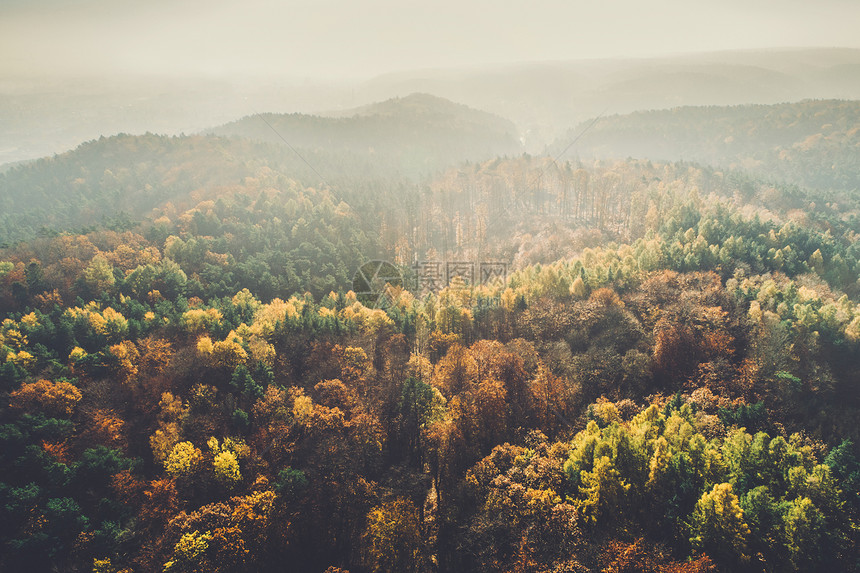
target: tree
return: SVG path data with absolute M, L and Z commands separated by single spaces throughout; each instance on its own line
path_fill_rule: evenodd
M 213 465 L 216 479 L 225 484 L 231 486 L 241 480 L 238 461 L 234 452 L 228 450 L 220 452 L 214 456 Z
M 181 431 L 180 425 L 188 415 L 188 408 L 179 397 L 175 397 L 171 392 L 164 392 L 159 403 L 160 412 L 158 417 L 159 427 L 149 440 L 154 459 L 158 462 L 164 462 L 171 453 L 174 447 L 180 440 Z
M 434 417 L 438 417 L 439 413 L 433 410 L 441 410 L 440 404 L 444 403 L 444 399 L 437 389 L 413 377 L 409 377 L 402 383 L 400 400 L 398 404 L 397 433 L 391 445 L 403 443 L 402 454 L 406 460 L 417 465 L 421 463 L 420 435 L 422 430 L 428 422 L 432 422 Z
M 77 405 L 82 400 L 82 394 L 80 390 L 69 382 L 51 382 L 47 380 L 40 380 L 36 382 L 24 384 L 20 389 L 10 394 L 10 404 L 13 408 L 32 413 L 41 412 L 48 415 L 69 418 L 73 413 Z
M 619 509 L 624 506 L 625 496 L 632 486 L 624 480 L 611 459 L 607 455 L 595 459 L 593 469 L 589 471 L 582 470 L 580 479 L 579 494 L 582 498 L 577 500 L 576 506 L 584 515 L 587 521 L 594 523 L 608 524 L 619 515 Z
M 101 294 L 106 293 L 114 286 L 115 280 L 113 272 L 113 268 L 108 261 L 103 255 L 99 254 L 94 257 L 83 273 L 82 279 L 92 297 L 99 297 Z
M 368 565 L 372 571 L 385 572 L 400 572 L 419 571 L 421 567 L 422 548 L 421 543 L 421 535 L 416 506 L 409 500 L 398 498 L 375 507 L 368 513 L 365 537 L 368 555 Z
M 181 512 L 171 520 L 167 532 L 168 538 L 178 539 L 173 548 L 169 567 L 165 563 L 165 571 L 229 572 L 262 569 L 267 557 L 269 531 L 275 495 L 271 490 L 253 492 L 247 495 L 233 497 L 225 501 L 208 504 L 191 513 Z
M 720 561 L 732 564 L 749 561 L 747 541 L 750 536 L 750 530 L 744 519 L 744 514 L 737 496 L 733 493 L 731 483 L 715 484 L 711 491 L 704 493 L 697 503 L 691 518 L 691 544 L 696 548 L 701 549 Z
M 136 379 L 139 371 L 138 364 L 140 359 L 140 355 L 135 345 L 131 341 L 125 340 L 120 343 L 110 346 L 108 350 L 108 355 L 112 362 L 112 370 L 122 384 L 128 385 Z
M 626 543 L 619 541 L 612 541 L 607 545 L 604 555 L 612 561 L 603 569 L 601 573 L 712 573 L 716 571 L 716 567 L 706 555 L 699 556 L 684 563 L 678 562 L 667 556 L 665 550 L 657 546 L 650 546 L 644 539 L 640 538 L 631 543 Z
M 828 548 L 824 542 L 827 535 L 827 528 L 825 519 L 821 512 L 812 502 L 809 498 L 801 497 L 792 502 L 785 516 L 785 528 L 788 549 L 793 563 L 796 569 L 801 571 L 814 569 L 822 561 L 822 557 L 829 561 L 834 555 L 822 555 Z
M 201 450 L 197 448 L 190 442 L 178 442 L 164 461 L 165 470 L 174 477 L 184 476 L 188 476 L 194 473 L 203 459 Z
M 230 438 L 226 438 L 221 444 L 216 437 L 211 437 L 207 443 L 214 458 L 213 465 L 216 479 L 223 484 L 230 487 L 238 483 L 242 478 L 239 467 L 238 459 L 247 455 L 248 449 L 244 442 Z
M 80 439 L 83 444 L 96 444 L 121 449 L 125 449 L 127 445 L 127 441 L 125 433 L 125 421 L 115 412 L 109 410 L 98 409 L 88 413 Z
M 768 563 L 785 567 L 790 565 L 786 559 L 783 536 L 784 535 L 783 518 L 781 514 L 782 509 L 766 486 L 758 486 L 745 494 L 741 499 L 741 504 L 745 518 L 750 527 L 751 533 L 749 541 L 751 555 L 761 554 Z
M 839 480 L 843 491 L 846 495 L 848 502 L 852 504 L 855 508 L 860 509 L 860 465 L 854 452 L 854 445 L 852 441 L 848 439 L 844 439 L 837 447 L 832 449 L 825 459 L 825 463 L 831 468 L 834 477 Z
M 144 528 L 152 532 L 160 531 L 169 520 L 177 513 L 180 502 L 174 479 L 158 479 L 150 481 L 143 493 L 143 499 L 139 515 Z
M 437 363 L 431 384 L 440 389 L 446 398 L 450 398 L 467 389 L 477 377 L 477 366 L 473 357 L 468 349 L 458 344 L 451 345 L 444 357 Z
M 166 572 L 180 571 L 185 572 L 200 572 L 208 570 L 204 565 L 203 558 L 207 551 L 212 540 L 212 534 L 208 531 L 202 533 L 195 531 L 183 534 L 180 539 L 174 547 L 172 559 L 164 564 L 163 570 Z

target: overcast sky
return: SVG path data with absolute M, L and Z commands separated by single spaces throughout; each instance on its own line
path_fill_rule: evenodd
M 663 55 L 694 51 L 775 47 L 860 47 L 860 0 L 280 0 L 145 0 L 0 0 L 0 73 L 32 72 L 41 75 L 107 73 L 258 73 L 317 78 L 361 78 L 398 70 L 507 62 Z

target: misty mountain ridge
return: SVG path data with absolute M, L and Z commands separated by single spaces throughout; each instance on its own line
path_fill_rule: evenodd
M 409 183 L 409 179 L 431 174 L 469 160 L 478 161 L 521 151 L 513 124 L 501 118 L 425 94 L 417 94 L 355 109 L 350 117 L 340 118 L 293 114 L 268 114 L 246 117 L 205 134 L 173 136 L 121 134 L 89 141 L 69 152 L 8 167 L 0 176 L 0 243 L 30 239 L 43 230 L 63 231 L 104 223 L 122 213 L 134 220 L 144 219 L 156 208 L 167 203 L 184 206 L 195 191 L 226 193 L 249 178 L 259 178 L 270 172 L 308 186 L 331 185 L 337 188 L 356 187 L 356 181 L 382 180 Z
M 326 151 L 346 151 L 364 156 L 387 156 L 393 159 L 408 176 L 426 175 L 441 168 L 463 161 L 477 161 L 496 156 L 521 152 L 516 126 L 503 118 L 431 95 L 417 93 L 343 112 L 331 117 L 301 114 L 268 114 L 250 116 L 211 130 L 212 134 L 230 137 L 238 136 L 254 140 L 281 144 L 286 141 L 293 147 Z
M 343 118 L 368 117 L 380 116 L 398 118 L 404 118 L 415 115 L 429 116 L 482 124 L 495 127 L 501 127 L 515 132 L 516 128 L 513 123 L 497 115 L 477 109 L 428 93 L 415 92 L 402 97 L 395 97 L 350 109 L 323 113 L 319 115 Z
M 690 160 L 721 168 L 745 170 L 756 176 L 819 190 L 851 191 L 860 187 L 860 102 L 837 100 L 805 100 L 800 102 L 765 105 L 678 107 L 666 110 L 643 111 L 600 118 L 578 142 L 576 153 L 581 157 L 611 158 L 632 157 L 664 161 Z M 587 127 L 590 121 L 575 128 L 550 148 L 557 153 L 565 146 L 567 141 Z
M 860 99 L 860 50 L 836 48 L 804 49 L 786 49 L 748 50 L 690 54 L 657 58 L 537 62 L 466 68 L 410 71 L 380 76 L 366 83 L 362 90 L 368 98 L 380 99 L 382 94 L 403 94 L 418 91 L 431 93 L 510 118 L 524 132 L 529 150 L 539 151 L 544 144 L 559 136 L 569 127 L 605 111 L 610 114 L 625 113 L 646 109 L 662 109 L 685 105 L 706 105 L 770 104 L 812 98 Z
M 860 49 L 799 48 L 688 54 L 668 57 L 534 62 L 406 71 L 378 76 L 363 82 L 322 83 L 279 76 L 251 76 L 122 77 L 55 80 L 9 77 L 0 82 L 0 115 L 9 119 L 0 126 L 0 164 L 61 152 L 101 135 L 151 131 L 173 135 L 201 131 L 234 118 L 264 110 L 275 113 L 294 112 L 341 117 L 366 104 L 419 93 L 433 94 L 514 121 L 530 152 L 538 152 L 572 126 L 604 111 L 610 114 L 693 105 L 768 104 L 812 98 L 860 99 Z

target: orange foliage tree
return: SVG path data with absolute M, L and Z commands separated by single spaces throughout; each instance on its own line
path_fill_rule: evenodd
M 16 409 L 31 413 L 42 412 L 51 416 L 68 417 L 72 415 L 77 405 L 82 398 L 82 393 L 77 387 L 68 382 L 53 382 L 46 380 L 25 384 L 18 390 L 10 394 L 10 405 Z

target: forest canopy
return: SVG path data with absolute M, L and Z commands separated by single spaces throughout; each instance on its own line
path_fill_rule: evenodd
M 404 177 L 402 158 L 376 164 L 354 152 L 309 151 L 300 157 L 282 144 L 232 137 L 127 135 L 87 143 L 70 153 L 9 170 L 2 177 L 4 249 L 0 250 L 0 566 L 4 570 L 181 571 L 344 571 L 644 571 L 663 572 L 856 570 L 860 481 L 857 372 L 860 367 L 860 259 L 855 193 L 841 181 L 759 179 L 763 172 L 642 159 L 584 161 L 518 154 L 456 163 L 443 154 L 424 178 Z M 413 264 L 422 261 L 496 261 L 508 266 L 504 280 L 486 283 L 458 275 L 432 289 L 417 287 Z M 356 269 L 377 260 L 391 261 L 405 279 L 372 302 L 353 292 Z M 831 140 L 844 156 L 853 144 L 844 125 Z M 740 108 L 734 120 L 768 126 L 748 115 L 762 110 Z M 764 110 L 780 126 L 791 119 L 777 106 Z M 339 137 L 337 129 L 310 125 L 316 137 Z

